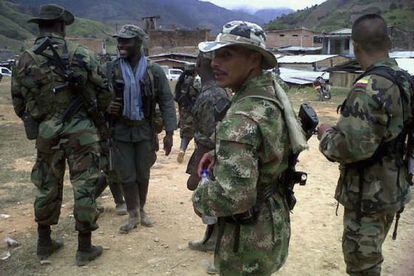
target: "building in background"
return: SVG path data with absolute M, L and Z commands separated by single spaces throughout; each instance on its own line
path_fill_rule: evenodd
M 314 38 L 321 34 L 303 27 L 301 28 L 279 30 L 281 29 L 270 29 L 266 30 L 267 38 L 266 42 L 266 46 L 270 49 L 275 49 L 283 47 L 293 46 L 302 47 L 321 47 L 322 43 L 318 40 Z
M 323 45 L 322 54 L 333 55 L 331 54 L 338 55 L 342 55 L 350 57 L 354 56 L 352 41 L 351 36 L 352 30 L 347 28 L 342 29 L 318 36 L 317 39 L 321 41 Z

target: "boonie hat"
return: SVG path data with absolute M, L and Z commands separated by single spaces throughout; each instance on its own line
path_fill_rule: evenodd
M 45 5 L 41 5 L 39 11 L 39 15 L 28 20 L 29 23 L 34 23 L 38 24 L 42 22 L 49 21 L 62 21 L 66 24 L 64 25 L 69 25 L 73 23 L 74 21 L 74 15 L 63 7 L 55 4 L 47 4 Z
M 139 27 L 135 25 L 129 24 L 125 24 L 127 25 L 123 25 L 119 31 L 115 34 L 114 33 L 113 37 L 118 38 L 123 38 L 128 39 L 137 37 L 141 39 L 141 40 L 145 40 L 148 39 L 148 35 L 146 34 L 144 30 Z
M 231 21 L 224 25 L 221 33 L 217 35 L 215 41 L 200 42 L 198 46 L 200 51 L 205 52 L 211 52 L 230 45 L 237 45 L 248 48 L 254 51 L 261 53 L 263 57 L 262 68 L 265 69 L 271 69 L 275 67 L 277 63 L 276 58 L 273 53 L 267 50 L 265 45 L 266 35 L 263 29 L 257 24 L 245 21 Z

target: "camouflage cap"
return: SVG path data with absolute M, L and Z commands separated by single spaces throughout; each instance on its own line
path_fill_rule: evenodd
M 262 68 L 265 69 L 270 69 L 275 67 L 277 63 L 276 58 L 273 53 L 267 50 L 265 45 L 266 35 L 263 29 L 258 25 L 254 23 L 243 21 L 231 21 L 224 25 L 221 33 L 217 35 L 216 40 L 214 41 L 201 42 L 198 46 L 201 52 L 211 52 L 230 45 L 239 45 L 261 53 L 263 57 Z
M 34 23 L 38 24 L 42 22 L 53 21 L 62 21 L 66 24 L 64 25 L 69 25 L 73 23 L 74 21 L 74 15 L 63 7 L 55 4 L 48 4 L 40 6 L 39 15 L 38 17 L 34 17 L 28 20 L 29 23 Z
M 122 26 L 118 33 L 114 34 L 113 37 L 118 38 L 123 38 L 127 39 L 134 38 L 136 37 L 142 39 L 140 40 L 144 40 L 148 39 L 148 35 L 146 34 L 144 30 L 139 27 L 135 25 L 129 24 L 127 24 Z

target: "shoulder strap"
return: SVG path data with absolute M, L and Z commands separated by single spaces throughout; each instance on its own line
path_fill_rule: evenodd
M 26 49 L 25 52 L 29 54 L 36 64 L 36 65 L 40 66 L 41 62 L 41 60 L 38 54 L 37 56 L 31 49 Z
M 156 88 L 154 82 L 154 75 L 152 71 L 152 66 L 153 66 L 151 62 L 149 61 L 148 60 L 147 73 L 150 81 L 151 89 L 151 90 L 154 94 L 156 96 L 158 91 L 155 91 Z
M 281 103 L 277 98 L 276 93 L 276 87 L 274 84 L 273 87 L 274 91 L 271 92 L 273 93 L 269 95 L 269 93 L 261 92 L 257 92 L 257 91 L 249 93 L 248 93 L 239 99 L 242 100 L 243 100 L 247 98 L 253 98 L 262 99 L 270 101 L 274 103 L 282 110 L 284 109 L 282 104 Z M 271 97 L 271 95 L 274 95 L 274 97 Z
M 72 62 L 76 51 L 80 45 L 81 44 L 76 43 L 72 45 L 74 46 L 69 47 L 72 49 L 68 49 L 69 60 L 69 64 L 73 63 Z M 40 56 L 34 53 L 32 49 L 26 49 L 25 52 L 26 52 L 32 57 L 36 64 L 36 65 L 40 66 L 42 62 Z

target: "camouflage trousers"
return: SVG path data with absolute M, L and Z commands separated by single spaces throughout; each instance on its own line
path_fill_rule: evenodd
M 395 213 L 378 213 L 371 215 L 362 215 L 361 218 L 356 210 L 345 209 L 344 218 L 344 231 L 342 241 L 342 248 L 347 269 L 346 270 L 349 275 L 360 276 L 379 276 L 381 273 L 381 265 L 383 261 L 382 250 L 382 245 L 392 224 Z
M 187 140 L 191 140 L 194 136 L 193 117 L 191 111 L 188 110 L 180 106 L 179 111 L 179 125 L 178 123 L 180 130 L 180 137 L 182 138 L 184 137 L 189 139 Z
M 276 195 L 265 202 L 262 207 L 258 218 L 255 223 L 247 224 L 241 224 L 239 230 L 237 224 L 227 222 L 225 218 L 220 218 L 218 223 L 219 231 L 215 254 L 215 265 L 219 270 L 221 275 L 256 275 L 261 276 L 270 275 L 280 269 L 287 259 L 290 236 L 290 223 L 289 212 L 285 203 L 281 196 Z
M 87 129 L 82 129 L 82 122 L 78 122 L 77 125 L 80 129 L 67 129 L 63 131 L 58 135 L 54 134 L 46 138 L 41 136 L 36 140 L 37 152 L 37 158 L 31 174 L 31 179 L 38 190 L 34 204 L 35 215 L 35 219 L 37 223 L 45 225 L 53 225 L 58 223 L 62 203 L 63 189 L 63 180 L 67 160 L 74 196 L 74 215 L 76 222 L 76 230 L 82 232 L 89 232 L 98 228 L 97 221 L 98 215 L 95 198 L 95 189 L 100 174 L 99 163 L 99 159 L 100 149 L 96 132 L 93 128 Z

